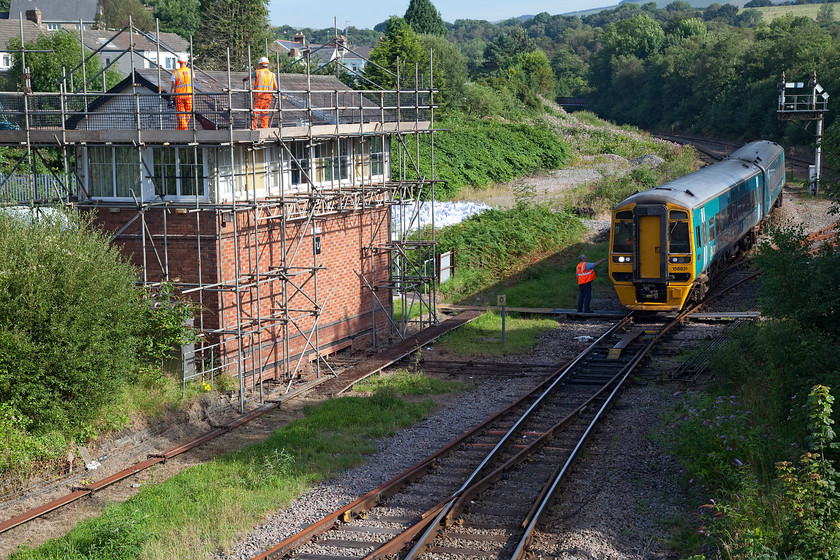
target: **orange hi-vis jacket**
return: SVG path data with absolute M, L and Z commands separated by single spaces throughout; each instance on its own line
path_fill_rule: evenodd
M 277 83 L 275 75 L 267 68 L 259 68 L 254 71 L 253 76 L 253 89 L 256 91 L 277 91 Z
M 174 71 L 174 93 L 181 94 L 192 93 L 191 76 L 191 72 L 188 66 L 183 66 Z
M 577 273 L 578 283 L 582 284 L 593 281 L 596 278 L 594 268 L 588 271 L 585 270 L 586 262 L 580 262 L 577 266 Z

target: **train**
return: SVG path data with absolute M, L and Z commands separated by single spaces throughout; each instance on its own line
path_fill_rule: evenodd
M 756 141 L 747 144 L 720 161 L 689 174 L 629 197 L 613 208 L 611 216 L 609 275 L 622 305 L 631 310 L 670 312 L 679 311 L 690 301 L 701 301 L 713 286 L 724 263 L 739 252 L 750 248 L 757 239 L 759 228 L 776 207 L 781 206 L 785 174 L 784 149 L 771 141 Z

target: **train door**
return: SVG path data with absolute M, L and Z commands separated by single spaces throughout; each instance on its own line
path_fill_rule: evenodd
M 635 281 L 654 281 L 658 280 L 665 281 L 665 273 L 667 265 L 667 241 L 665 236 L 667 228 L 667 208 L 663 206 L 636 206 L 635 213 L 638 234 L 637 251 L 637 259 L 638 265 L 635 269 L 636 275 Z

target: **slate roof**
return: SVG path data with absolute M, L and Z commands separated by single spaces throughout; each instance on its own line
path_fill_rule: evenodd
M 371 99 L 356 92 L 349 92 L 347 86 L 333 76 L 307 76 L 303 74 L 278 74 L 278 82 L 283 110 L 283 126 L 326 125 L 381 121 L 382 115 L 376 103 L 370 100 L 378 98 L 378 91 L 365 92 Z M 137 101 L 132 97 L 110 95 L 100 97 L 87 107 L 87 115 L 81 112 L 67 120 L 66 128 L 95 130 L 129 128 L 135 128 L 135 102 L 141 102 L 141 128 L 160 129 L 174 128 L 174 109 L 169 106 L 171 74 L 153 69 L 136 69 L 135 73 L 137 85 L 150 91 Z M 224 72 L 207 72 L 195 70 L 193 83 L 194 111 L 198 122 L 205 131 L 231 127 L 229 107 L 234 108 L 232 125 L 234 129 L 248 129 L 251 121 L 249 93 L 242 91 L 227 95 L 228 74 Z M 230 72 L 233 89 L 247 87 L 248 72 Z M 107 93 L 112 94 L 125 93 L 135 82 L 129 76 Z M 158 75 L 160 75 L 160 88 L 164 93 L 160 95 L 153 94 L 158 90 Z M 307 110 L 307 99 L 311 99 L 313 111 Z M 276 115 L 272 115 L 272 127 L 277 127 Z M 392 116 L 386 110 L 386 120 L 393 120 Z M 305 94 L 309 86 L 312 93 Z
M 114 31 L 100 30 L 85 30 L 84 35 L 85 45 L 92 50 L 100 49 L 109 39 L 111 40 L 103 50 L 109 50 L 125 51 L 129 49 L 132 38 L 135 50 L 155 52 L 157 48 L 154 34 L 144 35 L 137 33 L 130 34 L 126 31 L 116 35 Z M 162 53 L 166 52 L 164 45 L 174 52 L 189 52 L 189 42 L 175 33 L 161 32 L 159 36 Z
M 17 18 L 22 13 L 24 18 L 27 10 L 40 9 L 43 23 L 55 22 L 72 23 L 77 23 L 81 20 L 85 23 L 94 23 L 98 10 L 98 0 L 11 0 L 10 11 L 11 17 Z
M 8 41 L 13 37 L 19 38 L 21 33 L 21 20 L 0 20 L 0 49 L 7 49 Z M 48 31 L 27 20 L 23 20 L 23 30 L 24 42 L 32 41 L 42 35 L 46 35 Z

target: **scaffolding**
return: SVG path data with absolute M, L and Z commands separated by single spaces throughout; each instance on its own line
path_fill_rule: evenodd
M 177 54 L 153 34 L 141 33 L 130 24 L 113 35 L 127 34 L 129 47 L 94 76 L 85 76 L 85 64 L 66 71 L 58 92 L 32 92 L 26 83 L 22 92 L 0 93 L 0 145 L 25 148 L 9 173 L 0 177 L 0 201 L 33 207 L 57 205 L 96 213 L 96 220 L 140 267 L 139 284 L 153 290 L 165 282 L 198 305 L 195 326 L 200 336 L 194 348 L 183 348 L 183 381 L 231 373 L 239 380 L 240 409 L 244 411 L 246 390 L 257 391 L 262 402 L 264 383 L 306 383 L 335 373 L 325 356 L 363 340 L 363 346 L 377 346 L 383 337 L 402 337 L 438 322 L 435 305 L 437 280 L 434 226 L 420 227 L 420 208 L 434 204 L 434 87 L 430 78 L 426 86 L 416 67 L 413 81 L 396 76 L 395 89 L 350 89 L 334 76 L 320 75 L 308 51 L 303 74 L 277 74 L 280 89 L 270 110 L 270 127 L 255 129 L 250 67 L 242 72 L 226 71 L 207 72 L 189 63 L 193 74 L 192 112 L 188 130 L 176 130 L 176 111 L 167 92 L 170 73 L 159 65 L 162 53 Z M 131 57 L 131 73 L 106 92 L 102 73 L 123 56 Z M 48 162 L 47 152 L 63 163 L 45 177 L 34 174 L 36 160 Z M 139 36 L 155 43 L 156 57 L 135 49 Z M 326 257 L 328 247 L 358 253 L 358 259 Z M 333 43 L 319 48 L 348 49 L 338 36 Z M 20 52 L 26 77 L 26 46 Z

